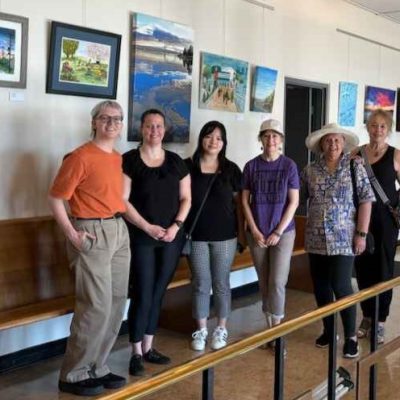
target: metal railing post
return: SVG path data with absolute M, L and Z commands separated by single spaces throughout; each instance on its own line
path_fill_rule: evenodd
M 379 303 L 379 294 L 372 299 L 374 300 L 372 322 L 371 320 L 370 349 L 371 353 L 375 352 L 378 347 L 378 339 L 377 335 L 378 325 Z M 377 375 L 377 366 L 373 364 L 370 368 L 369 379 L 369 400 L 376 400 Z
M 209 368 L 202 371 L 202 400 L 213 400 L 214 398 L 213 394 L 214 392 L 214 368 Z
M 328 372 L 328 390 L 327 394 L 328 396 L 328 400 L 336 400 L 336 371 L 337 363 L 336 359 L 337 349 L 337 313 L 335 313 L 328 317 L 327 317 L 331 322 L 331 332 L 328 332 L 329 338 L 329 349 Z
M 284 356 L 285 344 L 284 337 L 280 337 L 275 340 L 275 360 L 274 383 L 274 400 L 284 400 Z

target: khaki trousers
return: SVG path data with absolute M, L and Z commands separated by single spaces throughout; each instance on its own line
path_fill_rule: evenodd
M 111 372 L 107 366 L 106 361 L 119 332 L 126 303 L 128 285 L 130 258 L 129 236 L 126 225 L 122 217 L 104 220 L 73 220 L 72 223 L 77 230 L 87 231 L 95 236 L 95 241 L 87 238 L 82 251 L 78 251 L 68 241 L 67 250 L 70 266 L 75 276 L 75 292 L 76 298 L 74 314 L 70 329 L 71 333 L 67 343 L 67 347 L 60 374 L 60 381 L 75 382 L 91 378 L 101 377 Z

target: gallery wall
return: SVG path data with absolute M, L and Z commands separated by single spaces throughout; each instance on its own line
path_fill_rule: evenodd
M 249 111 L 249 95 L 246 100 L 245 112 L 241 114 L 199 109 L 198 104 L 199 72 L 199 51 L 205 51 L 238 59 L 279 70 L 272 116 L 284 120 L 284 78 L 288 77 L 329 84 L 328 121 L 337 121 L 339 80 L 358 83 L 358 104 L 355 130 L 363 142 L 367 139 L 362 120 L 364 85 L 370 85 L 392 89 L 400 88 L 400 52 L 393 49 L 338 32 L 338 28 L 400 50 L 400 25 L 350 5 L 340 0 L 266 0 L 273 10 L 241 0 L 71 0 L 67 2 L 59 0 L 0 0 L 0 12 L 29 17 L 28 73 L 26 89 L 13 89 L 0 87 L 0 220 L 49 215 L 46 199 L 47 190 L 64 154 L 88 139 L 90 130 L 90 110 L 100 99 L 45 93 L 48 50 L 51 20 L 122 34 L 122 39 L 117 98 L 127 114 L 129 90 L 129 49 L 130 16 L 132 12 L 145 13 L 191 26 L 194 30 L 193 82 L 190 137 L 189 144 L 173 144 L 166 146 L 184 156 L 190 155 L 195 147 L 197 135 L 202 125 L 210 119 L 219 119 L 226 125 L 228 133 L 228 156 L 242 167 L 247 160 L 259 153 L 260 147 L 256 139 L 260 122 L 270 115 Z M 68 319 L 64 318 L 27 328 L 1 333 L 0 355 L 34 344 L 67 336 Z M 126 141 L 126 126 L 117 148 L 122 152 L 135 147 L 136 143 Z M 400 147 L 400 138 L 394 133 L 390 141 Z M 16 96 L 19 101 L 9 101 Z

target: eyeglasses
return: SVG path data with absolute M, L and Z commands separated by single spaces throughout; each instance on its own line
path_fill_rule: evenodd
M 110 124 L 119 125 L 122 123 L 123 119 L 123 117 L 121 116 L 116 116 L 114 117 L 103 115 L 100 116 L 96 118 L 102 123 L 105 124 Z

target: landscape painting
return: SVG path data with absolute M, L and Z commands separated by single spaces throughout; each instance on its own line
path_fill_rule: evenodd
M 272 113 L 275 92 L 277 76 L 278 71 L 273 69 L 268 68 L 259 66 L 256 66 L 253 77 L 250 104 L 250 111 L 268 113 Z
M 0 86 L 7 87 L 26 88 L 27 45 L 28 35 L 28 20 L 27 18 L 4 13 L 0 13 Z
M 84 84 L 107 87 L 109 78 L 109 71 L 111 51 L 111 46 L 99 43 L 82 40 L 78 40 L 66 37 L 62 37 L 62 51 L 60 57 L 60 61 L 59 82 L 75 82 L 80 84 Z
M 131 45 L 129 113 L 128 141 L 140 141 L 140 117 L 143 112 L 151 108 L 159 109 L 166 115 L 166 133 L 164 138 L 165 142 L 185 143 L 189 141 L 192 82 L 193 48 L 193 31 L 190 27 L 173 22 L 143 14 L 135 13 L 132 18 Z
M 382 109 L 389 112 L 393 117 L 396 94 L 395 90 L 386 89 L 377 87 L 370 86 L 366 86 L 365 94 L 364 117 L 364 123 L 366 123 L 371 112 L 377 109 Z
M 201 57 L 200 82 L 199 99 L 199 107 L 205 109 L 244 113 L 247 85 L 248 63 L 243 61 L 218 55 L 202 52 Z
M 357 89 L 358 85 L 354 83 L 348 82 L 339 82 L 339 93 L 338 116 L 338 121 L 339 125 L 349 127 L 355 127 L 356 115 L 357 93 Z

